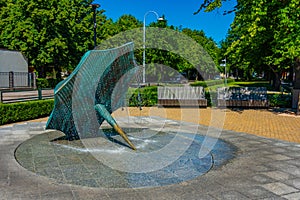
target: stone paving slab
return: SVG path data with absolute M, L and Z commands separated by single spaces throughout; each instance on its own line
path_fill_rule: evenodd
M 23 130 L 12 126 L 0 127 L 0 199 L 218 199 L 300 199 L 300 147 L 299 143 L 295 143 L 251 135 L 240 132 L 228 131 L 223 130 L 220 138 L 238 147 L 238 152 L 235 158 L 223 166 L 195 179 L 177 184 L 160 187 L 132 189 L 128 188 L 122 189 L 84 187 L 68 184 L 60 184 L 46 177 L 40 176 L 25 169 L 17 163 L 14 157 L 14 150 L 27 138 L 41 133 L 46 123 L 37 123 L 34 125 L 39 131 L 33 131 Z M 26 123 L 23 127 L 33 127 L 31 123 Z M 199 129 L 206 129 L 200 126 Z M 14 137 L 20 135 L 22 137 Z

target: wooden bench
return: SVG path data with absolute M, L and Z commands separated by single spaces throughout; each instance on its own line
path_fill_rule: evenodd
M 159 106 L 172 107 L 207 107 L 207 100 L 205 99 L 205 95 L 204 88 L 202 87 L 158 87 L 158 104 Z
M 218 107 L 238 107 L 249 108 L 247 107 L 256 108 L 264 108 L 269 107 L 269 102 L 267 98 L 267 89 L 264 87 L 231 87 L 229 88 L 218 88 Z

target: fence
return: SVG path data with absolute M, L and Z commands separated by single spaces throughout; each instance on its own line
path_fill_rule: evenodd
M 38 90 L 19 91 L 0 91 L 0 103 L 9 103 L 26 101 L 35 100 L 49 99 L 54 97 L 54 90 L 52 89 L 36 89 Z
M 5 89 L 24 88 L 30 88 L 35 89 L 36 87 L 36 77 L 35 73 L 21 72 L 0 72 L 0 88 Z

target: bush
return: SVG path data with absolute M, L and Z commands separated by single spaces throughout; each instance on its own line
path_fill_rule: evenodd
M 205 97 L 207 100 L 207 105 L 208 107 L 217 106 L 217 92 L 213 91 L 205 91 Z
M 157 97 L 158 99 L 157 90 L 157 86 L 149 86 L 151 87 L 139 88 L 141 89 L 136 89 L 133 94 L 129 99 L 129 106 L 137 106 L 141 105 L 142 106 L 152 106 L 157 104 Z M 140 96 L 139 94 L 140 92 Z
M 36 80 L 36 84 L 37 88 L 49 88 L 49 84 L 47 79 L 43 78 L 37 78 Z
M 38 118 L 43 117 L 49 116 L 53 108 L 54 102 L 54 100 L 50 99 L 52 100 L 46 100 L 32 101 L 16 103 L 6 104 L 0 104 L 0 125 L 17 122 L 29 120 Z
M 292 95 L 288 94 L 269 94 L 268 97 L 269 103 L 270 101 L 270 106 L 272 107 L 276 107 L 291 108 L 292 106 Z
M 61 80 L 50 78 L 49 79 L 43 78 L 37 78 L 37 88 L 53 88 L 51 89 L 55 88 L 55 87 L 60 81 Z

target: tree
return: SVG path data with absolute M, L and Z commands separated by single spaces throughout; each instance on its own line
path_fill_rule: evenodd
M 115 29 L 115 34 L 132 29 L 141 27 L 143 26 L 142 22 L 138 20 L 138 19 L 131 15 L 123 15 L 114 23 Z
M 196 14 L 197 14 L 203 10 L 206 12 L 209 12 L 217 8 L 220 8 L 222 6 L 222 2 L 227 0 L 204 0 L 203 3 L 202 2 L 199 8 L 196 12 L 193 13 Z
M 284 1 L 270 0 L 272 1 L 260 0 L 255 1 L 239 0 L 237 6 L 233 8 L 235 10 L 236 16 L 229 32 L 229 37 L 226 39 L 227 47 L 225 54 L 230 58 L 232 64 L 249 73 L 249 72 L 264 69 L 264 71 L 271 71 L 273 75 L 273 85 L 275 89 L 279 89 L 280 83 L 281 73 L 287 70 L 293 66 L 300 69 L 299 63 L 300 53 L 299 46 L 300 29 L 299 20 L 300 6 L 300 2 L 296 0 Z M 206 0 L 200 7 L 199 11 L 203 9 L 207 11 L 220 7 L 225 0 Z M 300 76 L 296 75 L 299 79 L 300 82 Z
M 49 66 L 53 67 L 58 72 L 63 68 L 74 68 L 77 64 L 84 52 L 93 47 L 93 29 L 92 10 L 90 6 L 91 0 L 72 0 L 74 1 L 64 0 L 59 1 L 51 0 L 42 0 L 38 1 L 30 0 L 8 0 L 1 9 L 0 18 L 0 37 L 1 35 L 0 47 L 20 51 L 29 59 L 29 64 L 35 67 L 41 77 L 45 77 L 45 71 L 50 69 Z M 97 17 L 98 23 L 105 22 L 106 18 L 101 14 L 105 11 L 99 11 Z
M 208 38 L 205 34 L 203 30 L 192 30 L 188 28 L 184 28 L 183 30 L 182 28 L 182 33 L 190 37 L 195 40 L 198 44 L 200 44 L 203 48 L 209 55 L 213 60 L 216 66 L 219 66 L 219 63 L 220 49 L 212 38 Z M 200 67 L 200 69 L 202 73 L 203 79 L 209 79 L 213 77 L 216 73 L 216 71 L 217 69 L 204 66 Z

